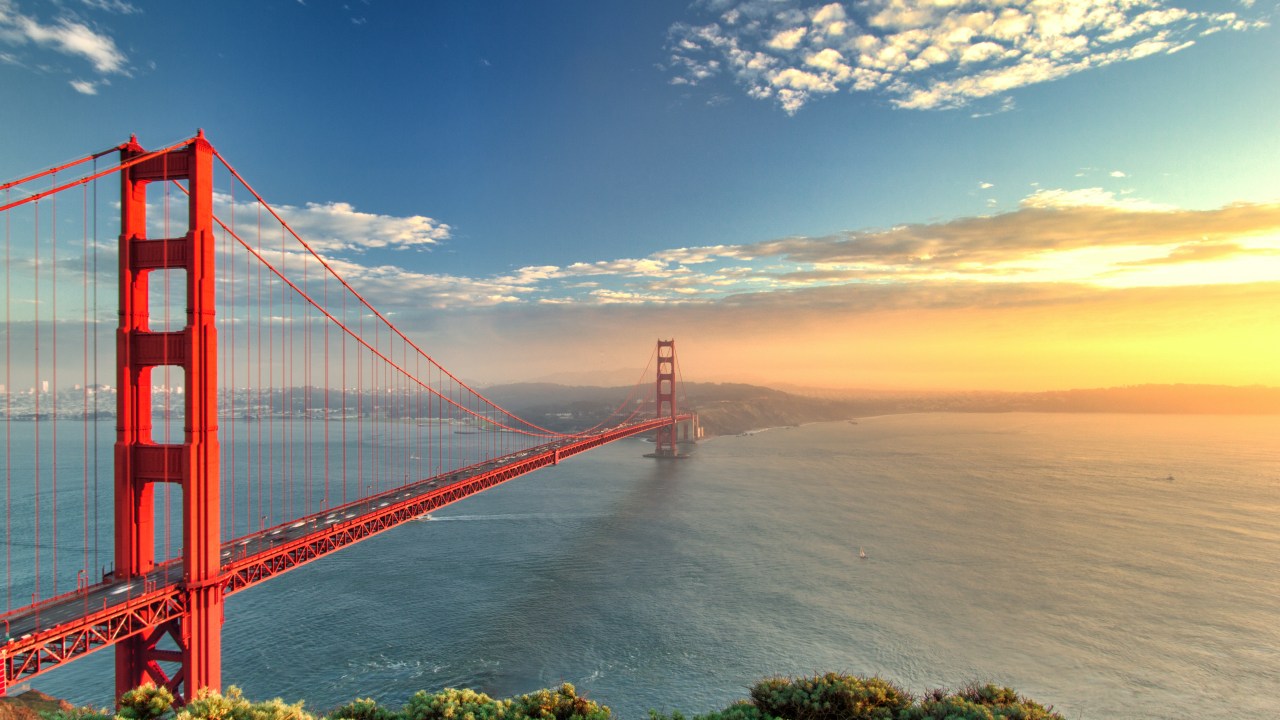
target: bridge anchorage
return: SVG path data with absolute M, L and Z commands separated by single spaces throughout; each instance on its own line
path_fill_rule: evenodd
M 5 605 L 0 617 L 0 693 L 100 649 L 114 646 L 116 696 L 145 682 L 168 687 L 182 704 L 204 688 L 221 689 L 221 636 L 227 597 L 330 553 L 522 475 L 617 440 L 655 433 L 653 458 L 687 458 L 699 433 L 696 415 L 678 410 L 679 376 L 674 340 L 658 340 L 654 405 L 641 400 L 646 379 L 599 425 L 577 432 L 555 432 L 505 410 L 443 368 L 348 283 L 225 159 L 202 133 L 165 148 L 148 152 L 136 141 L 0 185 L 0 222 L 5 234 L 5 372 L 0 400 L 5 432 Z M 96 381 L 98 318 L 89 308 L 101 273 L 89 273 L 90 233 L 99 213 L 120 215 L 115 388 Z M 101 573 L 96 558 L 96 466 L 89 444 L 113 394 L 116 432 L 112 453 L 111 572 Z M 58 473 L 71 474 L 57 438 L 70 432 L 83 440 L 83 491 L 77 507 L 64 498 L 60 526 Z M 58 368 L 83 355 L 75 393 L 58 388 Z M 15 320 L 35 328 L 30 346 L 12 341 Z M 96 190 L 118 176 L 119 207 Z M 83 267 L 79 290 L 67 284 L 67 267 Z M 53 228 L 84 228 L 79 246 Z M 68 340 L 67 327 L 82 327 L 84 341 Z M 99 159 L 118 153 L 118 163 L 99 169 Z M 73 322 L 65 313 L 81 304 L 84 316 Z M 54 493 L 40 490 L 51 473 Z M 53 352 L 40 355 L 43 336 Z

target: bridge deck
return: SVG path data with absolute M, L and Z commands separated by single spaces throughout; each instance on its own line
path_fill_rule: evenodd
M 607 443 L 644 433 L 674 421 L 670 418 L 657 418 L 616 427 L 589 437 L 564 439 L 432 477 L 221 544 L 223 594 L 232 594 L 325 555 L 504 482 Z M 0 687 L 25 681 L 74 659 L 184 615 L 187 596 L 181 560 L 175 560 L 158 566 L 144 576 L 98 583 L 0 616 L 6 638 L 0 637 Z

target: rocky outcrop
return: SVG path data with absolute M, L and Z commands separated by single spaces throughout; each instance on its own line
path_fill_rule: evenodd
M 0 698 L 0 720 L 42 720 L 41 712 L 69 711 L 75 709 L 70 703 L 50 696 L 37 690 L 29 690 L 15 696 Z

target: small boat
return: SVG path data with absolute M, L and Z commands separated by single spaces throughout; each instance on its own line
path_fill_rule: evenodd
M 863 548 L 860 545 L 858 553 L 858 557 L 861 559 L 867 559 L 868 556 Z

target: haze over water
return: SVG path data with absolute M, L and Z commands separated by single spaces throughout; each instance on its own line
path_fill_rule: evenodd
M 714 439 L 690 461 L 660 464 L 640 457 L 647 443 L 617 443 L 475 497 L 230 599 L 224 635 L 224 683 L 240 685 L 250 697 L 300 699 L 319 710 L 365 695 L 396 706 L 417 690 L 469 686 L 503 697 L 568 680 L 624 718 L 643 717 L 649 708 L 702 712 L 742 698 L 748 684 L 765 675 L 837 670 L 886 676 L 915 691 L 978 679 L 1007 684 L 1073 718 L 1274 717 L 1280 713 L 1280 533 L 1274 521 L 1280 508 L 1280 418 L 1014 414 L 890 416 Z M 99 653 L 35 684 L 79 702 L 103 703 L 110 692 L 110 653 Z

